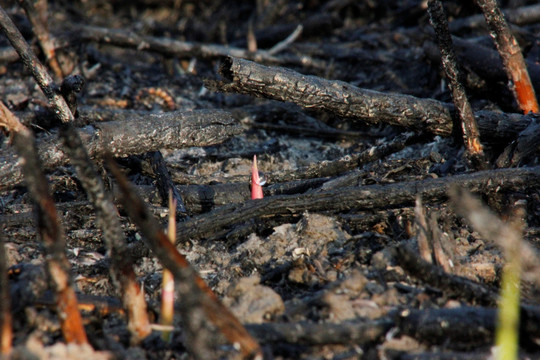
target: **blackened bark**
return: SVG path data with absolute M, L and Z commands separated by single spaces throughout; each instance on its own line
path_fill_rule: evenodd
M 443 7 L 442 2 L 438 0 L 433 0 L 428 2 L 428 12 L 430 17 L 430 21 L 435 31 L 441 54 L 442 62 L 452 95 L 453 102 L 456 108 L 458 117 L 460 118 L 463 139 L 469 156 L 478 170 L 483 169 L 487 169 L 487 164 L 479 138 L 479 133 L 472 108 L 468 100 L 463 83 L 463 74 L 457 62 L 450 33 L 448 27 L 448 22 Z
M 341 116 L 364 121 L 371 124 L 383 123 L 405 127 L 416 131 L 423 130 L 437 135 L 448 136 L 452 135 L 455 109 L 452 105 L 429 99 L 422 99 L 407 95 L 389 94 L 358 88 L 341 81 L 333 81 L 314 76 L 303 75 L 285 68 L 264 66 L 247 60 L 228 57 L 224 62 L 220 71 L 226 80 L 222 82 L 207 81 L 207 86 L 211 89 L 226 92 L 242 93 L 282 101 L 289 101 L 306 108 L 329 111 Z M 514 137 L 529 124 L 530 119 L 525 116 L 498 113 L 487 111 L 480 111 L 476 116 L 482 140 L 487 139 L 495 140 Z M 516 125 L 519 130 L 512 130 Z
M 91 158 L 98 158 L 109 152 L 116 156 L 124 156 L 132 154 L 139 154 L 164 148 L 178 148 L 194 146 L 205 146 L 219 143 L 241 132 L 241 128 L 232 118 L 229 112 L 218 110 L 200 110 L 188 112 L 171 112 L 133 118 L 130 122 L 118 121 L 105 122 L 76 129 L 86 147 Z M 38 150 L 44 167 L 51 169 L 67 163 L 69 159 L 63 151 L 60 141 L 54 136 L 44 136 L 38 142 Z M 0 173 L 0 189 L 4 189 L 15 185 L 21 182 L 22 176 L 15 153 L 6 152 L 1 158 Z
M 448 136 L 452 130 L 451 114 L 448 105 L 431 99 L 421 99 L 406 95 L 392 94 L 386 94 L 375 91 L 358 88 L 341 81 L 331 81 L 320 77 L 303 75 L 289 69 L 265 66 L 246 60 L 230 57 L 224 59 L 220 72 L 228 82 L 216 83 L 208 83 L 209 87 L 220 91 L 241 93 L 283 101 L 290 101 L 307 108 L 330 111 L 338 115 L 362 120 L 372 124 L 385 123 L 406 127 L 415 130 L 425 130 L 440 135 Z
M 533 188 L 540 186 L 540 167 L 529 168 L 496 170 L 479 172 L 442 178 L 383 185 L 375 185 L 341 188 L 334 190 L 290 196 L 286 195 L 276 196 L 247 202 L 243 204 L 224 206 L 211 212 L 178 224 L 177 231 L 177 243 L 183 243 L 193 238 L 219 238 L 235 226 L 259 217 L 286 214 L 295 214 L 307 211 L 339 211 L 377 209 L 413 205 L 417 195 L 422 197 L 425 203 L 438 202 L 447 199 L 448 190 L 454 185 L 460 185 L 474 192 L 487 192 Z

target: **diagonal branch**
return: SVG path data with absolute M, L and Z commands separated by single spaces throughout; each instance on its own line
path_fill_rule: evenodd
M 11 132 L 13 136 L 13 145 L 23 160 L 23 171 L 28 189 L 37 209 L 39 235 L 44 243 L 47 256 L 47 268 L 51 284 L 56 294 L 56 308 L 65 340 L 69 343 L 85 344 L 88 342 L 78 307 L 76 295 L 71 283 L 69 262 L 64 251 L 65 247 L 64 231 L 60 223 L 54 202 L 49 192 L 48 184 L 44 174 L 41 169 L 40 162 L 35 146 L 35 141 L 32 132 L 20 123 L 1 101 L 0 104 L 0 124 Z
M 137 194 L 110 157 L 107 164 L 116 179 L 122 192 L 122 202 L 132 221 L 137 224 L 144 236 L 147 245 L 161 262 L 174 276 L 178 284 L 176 288 L 178 297 L 182 303 L 181 313 L 185 326 L 187 340 L 186 345 L 195 358 L 206 358 L 210 353 L 207 335 L 209 330 L 204 327 L 205 319 L 209 319 L 223 334 L 230 342 L 239 344 L 242 354 L 246 357 L 261 356 L 261 350 L 259 346 L 234 315 L 218 300 L 216 296 L 169 240 L 142 200 Z

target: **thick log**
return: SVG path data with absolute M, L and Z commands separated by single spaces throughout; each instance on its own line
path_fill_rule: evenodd
M 218 110 L 199 110 L 197 111 L 183 112 L 179 111 L 145 116 L 133 116 L 129 122 L 121 121 L 113 121 L 96 124 L 77 129 L 78 133 L 86 147 L 91 158 L 99 158 L 108 152 L 118 157 L 158 150 L 164 148 L 178 148 L 196 146 L 206 146 L 219 143 L 241 132 L 241 128 L 233 119 L 229 112 Z M 68 162 L 69 158 L 63 150 L 61 142 L 56 135 L 45 135 L 38 140 L 37 147 L 44 168 L 53 169 Z M 22 175 L 15 152 L 6 152 L 0 159 L 0 190 L 17 185 L 22 181 Z
M 247 60 L 227 57 L 219 71 L 226 80 L 222 82 L 207 81 L 207 86 L 215 90 L 232 93 L 240 93 L 282 101 L 292 102 L 306 108 L 328 111 L 343 117 L 360 120 L 372 124 L 382 123 L 404 127 L 416 131 L 424 131 L 442 136 L 449 136 L 453 133 L 454 113 L 454 106 L 432 99 L 417 98 L 413 96 L 380 92 L 359 88 L 342 81 L 333 81 L 314 76 L 307 76 L 285 68 L 264 66 Z M 482 140 L 496 141 L 515 137 L 532 122 L 530 117 L 517 114 L 507 114 L 488 111 L 480 111 L 475 114 Z

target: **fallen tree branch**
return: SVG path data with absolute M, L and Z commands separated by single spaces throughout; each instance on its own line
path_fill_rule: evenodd
M 185 57 L 216 58 L 226 56 L 231 56 L 249 59 L 260 62 L 275 64 L 286 64 L 312 67 L 321 69 L 325 67 L 324 63 L 311 58 L 307 56 L 299 56 L 292 54 L 282 54 L 278 56 L 264 50 L 258 50 L 254 52 L 244 49 L 215 44 L 209 44 L 180 41 L 168 38 L 162 38 L 147 36 L 141 36 L 129 30 L 114 29 L 92 26 L 87 26 L 75 25 L 68 37 L 73 41 L 92 41 L 141 50 L 157 52 L 165 55 L 177 57 Z
M 108 151 L 117 156 L 124 156 L 158 150 L 164 148 L 178 148 L 196 146 L 205 146 L 219 143 L 241 132 L 241 128 L 232 118 L 229 112 L 218 110 L 199 110 L 187 112 L 171 112 L 160 114 L 153 114 L 146 116 L 133 116 L 129 122 L 119 121 L 105 122 L 84 127 L 76 130 L 85 145 L 91 158 L 98 158 L 102 156 Z M 37 141 L 37 146 L 44 168 L 53 169 L 61 165 L 68 163 L 69 159 L 62 149 L 62 144 L 56 135 L 46 135 Z M 13 152 L 7 152 L 0 157 L 0 191 L 18 184 L 23 180 L 17 157 Z
M 467 188 L 473 192 L 479 192 L 502 191 L 508 189 L 533 188 L 540 185 L 540 167 L 528 168 L 491 170 L 442 178 L 383 185 L 375 185 L 341 188 L 334 190 L 298 195 L 285 195 L 269 197 L 255 201 L 248 201 L 244 204 L 224 206 L 208 213 L 178 224 L 177 229 L 177 244 L 196 238 L 209 238 L 214 239 L 222 237 L 235 226 L 263 216 L 271 216 L 285 214 L 295 214 L 307 211 L 330 211 L 334 212 L 352 210 L 376 209 L 402 206 L 414 204 L 416 196 L 420 195 L 426 203 L 440 201 L 447 198 L 448 191 L 453 184 L 458 184 Z
M 432 344 L 448 344 L 455 348 L 465 347 L 469 348 L 482 345 L 492 344 L 495 330 L 496 308 L 468 307 L 463 306 L 450 309 L 404 310 L 397 315 L 396 322 L 401 332 L 425 343 Z M 534 343 L 540 334 L 538 324 L 540 314 L 537 307 L 527 306 L 521 306 L 520 321 L 522 325 L 520 329 L 520 341 Z
M 222 82 L 209 81 L 205 83 L 210 89 L 224 92 L 241 93 L 283 101 L 289 101 L 306 108 L 329 111 L 341 116 L 360 120 L 373 124 L 384 123 L 408 128 L 417 131 L 424 131 L 443 136 L 449 136 L 453 133 L 454 106 L 431 99 L 422 99 L 407 95 L 389 94 L 355 87 L 342 81 L 331 81 L 320 77 L 303 75 L 289 69 L 265 66 L 246 60 L 228 56 L 219 71 L 226 80 Z M 517 115 L 496 113 L 488 111 L 478 111 L 476 117 L 481 137 L 489 138 L 513 138 L 531 122 L 529 118 Z M 506 130 L 517 126 L 518 131 Z M 501 128 L 506 129 L 502 133 Z

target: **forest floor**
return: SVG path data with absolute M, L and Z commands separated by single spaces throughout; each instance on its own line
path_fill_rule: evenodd
M 484 202 L 483 214 L 497 224 L 517 227 L 532 249 L 539 246 L 540 221 L 539 172 L 536 148 L 510 167 L 496 168 L 497 159 L 518 137 L 524 126 L 494 134 L 479 127 L 489 167 L 481 172 L 467 158 L 460 133 L 418 129 L 376 119 L 365 122 L 361 116 L 344 116 L 319 106 L 268 99 L 259 92 L 237 94 L 215 90 L 235 78 L 227 70 L 232 61 L 224 56 L 243 57 L 280 71 L 284 68 L 384 94 L 401 94 L 451 105 L 452 99 L 442 72 L 438 47 L 424 1 L 206 1 L 100 0 L 92 1 L 50 1 L 48 23 L 63 73 L 82 75 L 86 84 L 77 97 L 79 127 L 100 129 L 100 122 L 206 109 L 226 111 L 242 129 L 206 146 L 156 148 L 185 205 L 186 213 L 178 214 L 177 248 L 262 347 L 265 357 L 279 359 L 489 359 L 493 354 L 499 285 L 505 254 L 483 230 L 470 225 L 471 208 L 479 204 L 453 187 L 463 186 Z M 94 306 L 81 312 L 92 350 L 65 346 L 46 277 L 44 250 L 35 224 L 33 202 L 16 167 L 10 161 L 10 138 L 4 135 L 1 150 L 0 224 L 9 268 L 14 336 L 13 358 L 66 358 L 189 359 L 180 316 L 175 319 L 172 342 L 163 342 L 157 329 L 139 344 L 132 343 L 118 293 L 109 276 L 110 259 L 93 208 L 69 162 L 44 166 L 64 231 L 73 282 L 81 303 Z M 496 53 L 479 11 L 472 2 L 444 1 L 453 36 L 459 37 L 458 60 L 464 71 L 466 89 L 474 110 L 494 114 L 510 114 L 520 121 L 536 122 L 534 115 L 521 116 L 499 63 L 482 66 L 473 57 L 477 48 Z M 45 98 L 4 37 L 0 36 L 0 100 L 35 132 L 39 143 L 56 136 L 57 127 Z M 117 187 L 98 156 L 94 156 L 102 177 L 114 193 L 120 219 L 138 280 L 146 295 L 152 322 L 158 322 L 161 297 L 162 265 L 144 246 L 143 237 L 118 200 Z M 162 198 L 149 151 L 142 146 L 117 160 L 163 227 L 167 228 L 168 200 Z M 538 294 L 533 275 L 523 274 L 520 358 L 539 358 Z M 540 53 L 540 18 L 515 19 L 512 26 L 530 66 L 534 84 Z M 25 12 L 12 0 L 1 5 L 45 63 Z M 264 200 L 250 200 L 250 173 L 254 154 L 265 177 Z M 224 338 L 218 337 L 214 358 L 240 357 Z M 536 9 L 534 1 L 502 1 L 504 10 Z M 432 249 L 422 255 L 418 238 L 430 238 Z M 250 214 L 241 207 L 265 200 L 265 206 Z M 300 28 L 300 34 L 279 50 L 274 46 Z M 115 37 L 114 29 L 130 32 L 123 43 Z M 392 101 L 385 106 L 401 111 Z M 232 219 L 241 212 L 246 218 Z

